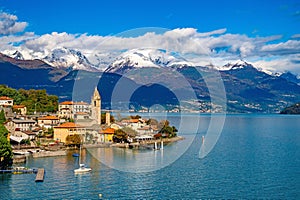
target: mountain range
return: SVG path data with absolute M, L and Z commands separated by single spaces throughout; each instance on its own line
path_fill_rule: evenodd
M 227 101 L 227 112 L 249 112 L 276 113 L 289 105 L 300 101 L 300 81 L 297 76 L 289 72 L 278 74 L 269 74 L 256 68 L 243 60 L 220 67 L 204 66 L 197 66 L 174 53 L 158 49 L 140 49 L 127 51 L 116 57 L 114 61 L 109 64 L 104 72 L 91 62 L 79 51 L 65 48 L 55 49 L 40 59 L 26 59 L 22 52 L 16 51 L 7 55 L 0 53 L 0 84 L 5 84 L 11 87 L 28 89 L 33 88 L 41 88 L 46 89 L 48 93 L 58 95 L 62 101 L 73 98 L 80 100 L 89 101 L 93 89 L 97 84 L 100 91 L 104 108 L 111 108 L 112 104 L 129 109 L 146 109 L 158 103 L 171 110 L 178 108 L 179 100 L 174 93 L 187 94 L 192 87 L 197 99 L 182 95 L 186 111 L 217 112 L 210 103 L 210 95 L 203 75 L 212 71 L 218 71 L 224 83 Z M 117 99 L 111 99 L 116 85 L 121 88 Z M 77 90 L 75 96 L 73 91 L 74 85 L 90 86 L 89 87 Z M 164 85 L 162 80 L 168 80 L 172 80 L 168 86 Z M 134 91 L 129 100 L 126 91 Z M 184 85 L 182 81 L 188 82 L 189 86 Z M 117 85 L 122 79 L 122 86 Z

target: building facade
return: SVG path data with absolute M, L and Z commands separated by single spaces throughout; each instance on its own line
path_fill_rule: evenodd
M 66 101 L 59 103 L 59 110 L 58 112 L 59 118 L 65 118 L 74 119 L 77 112 L 78 113 L 90 113 L 90 105 L 87 103 L 82 101 L 80 102 Z
M 71 135 L 75 135 L 76 134 L 80 135 L 83 141 L 81 142 L 85 142 L 84 140 L 86 131 L 85 127 L 79 125 L 72 122 L 67 122 L 55 127 L 54 128 L 54 140 L 61 142 L 66 143 L 66 140 L 67 136 Z
M 24 116 L 25 114 L 26 116 L 27 111 L 27 107 L 24 105 L 13 105 L 13 110 L 19 114 Z
M 0 106 L 13 106 L 13 99 L 5 96 L 1 96 L 0 99 Z
M 59 125 L 59 118 L 55 116 L 46 116 L 42 117 L 39 117 L 38 120 L 38 124 L 40 127 L 47 128 L 52 128 Z

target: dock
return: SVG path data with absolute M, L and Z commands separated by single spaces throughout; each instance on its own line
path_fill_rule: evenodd
M 43 182 L 44 180 L 44 176 L 45 172 L 44 168 L 39 168 L 37 172 L 35 182 Z

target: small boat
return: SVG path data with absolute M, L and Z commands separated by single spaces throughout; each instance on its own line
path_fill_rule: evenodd
M 79 157 L 79 154 L 77 153 L 73 153 L 72 156 L 75 157 Z
M 90 172 L 92 169 L 85 166 L 85 164 L 79 164 L 79 168 L 74 170 L 74 173 L 81 173 Z
M 82 163 L 80 163 L 81 159 L 81 147 L 80 145 L 79 159 L 78 160 L 79 164 L 79 168 L 74 170 L 74 173 L 77 173 L 75 174 L 79 173 L 83 173 L 90 172 L 92 169 L 88 167 L 84 166 L 86 165 Z

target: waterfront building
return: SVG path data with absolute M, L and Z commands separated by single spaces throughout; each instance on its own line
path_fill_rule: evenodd
M 100 133 L 100 142 L 108 143 L 113 142 L 113 138 L 115 130 L 116 129 L 111 128 L 107 128 L 103 130 L 102 130 L 98 133 Z
M 61 142 L 66 143 L 66 139 L 68 135 L 72 135 L 76 134 L 80 135 L 83 140 L 83 142 L 85 142 L 84 137 L 85 139 L 86 129 L 86 128 L 78 124 L 76 124 L 72 122 L 67 122 L 55 127 L 54 128 L 54 140 Z

